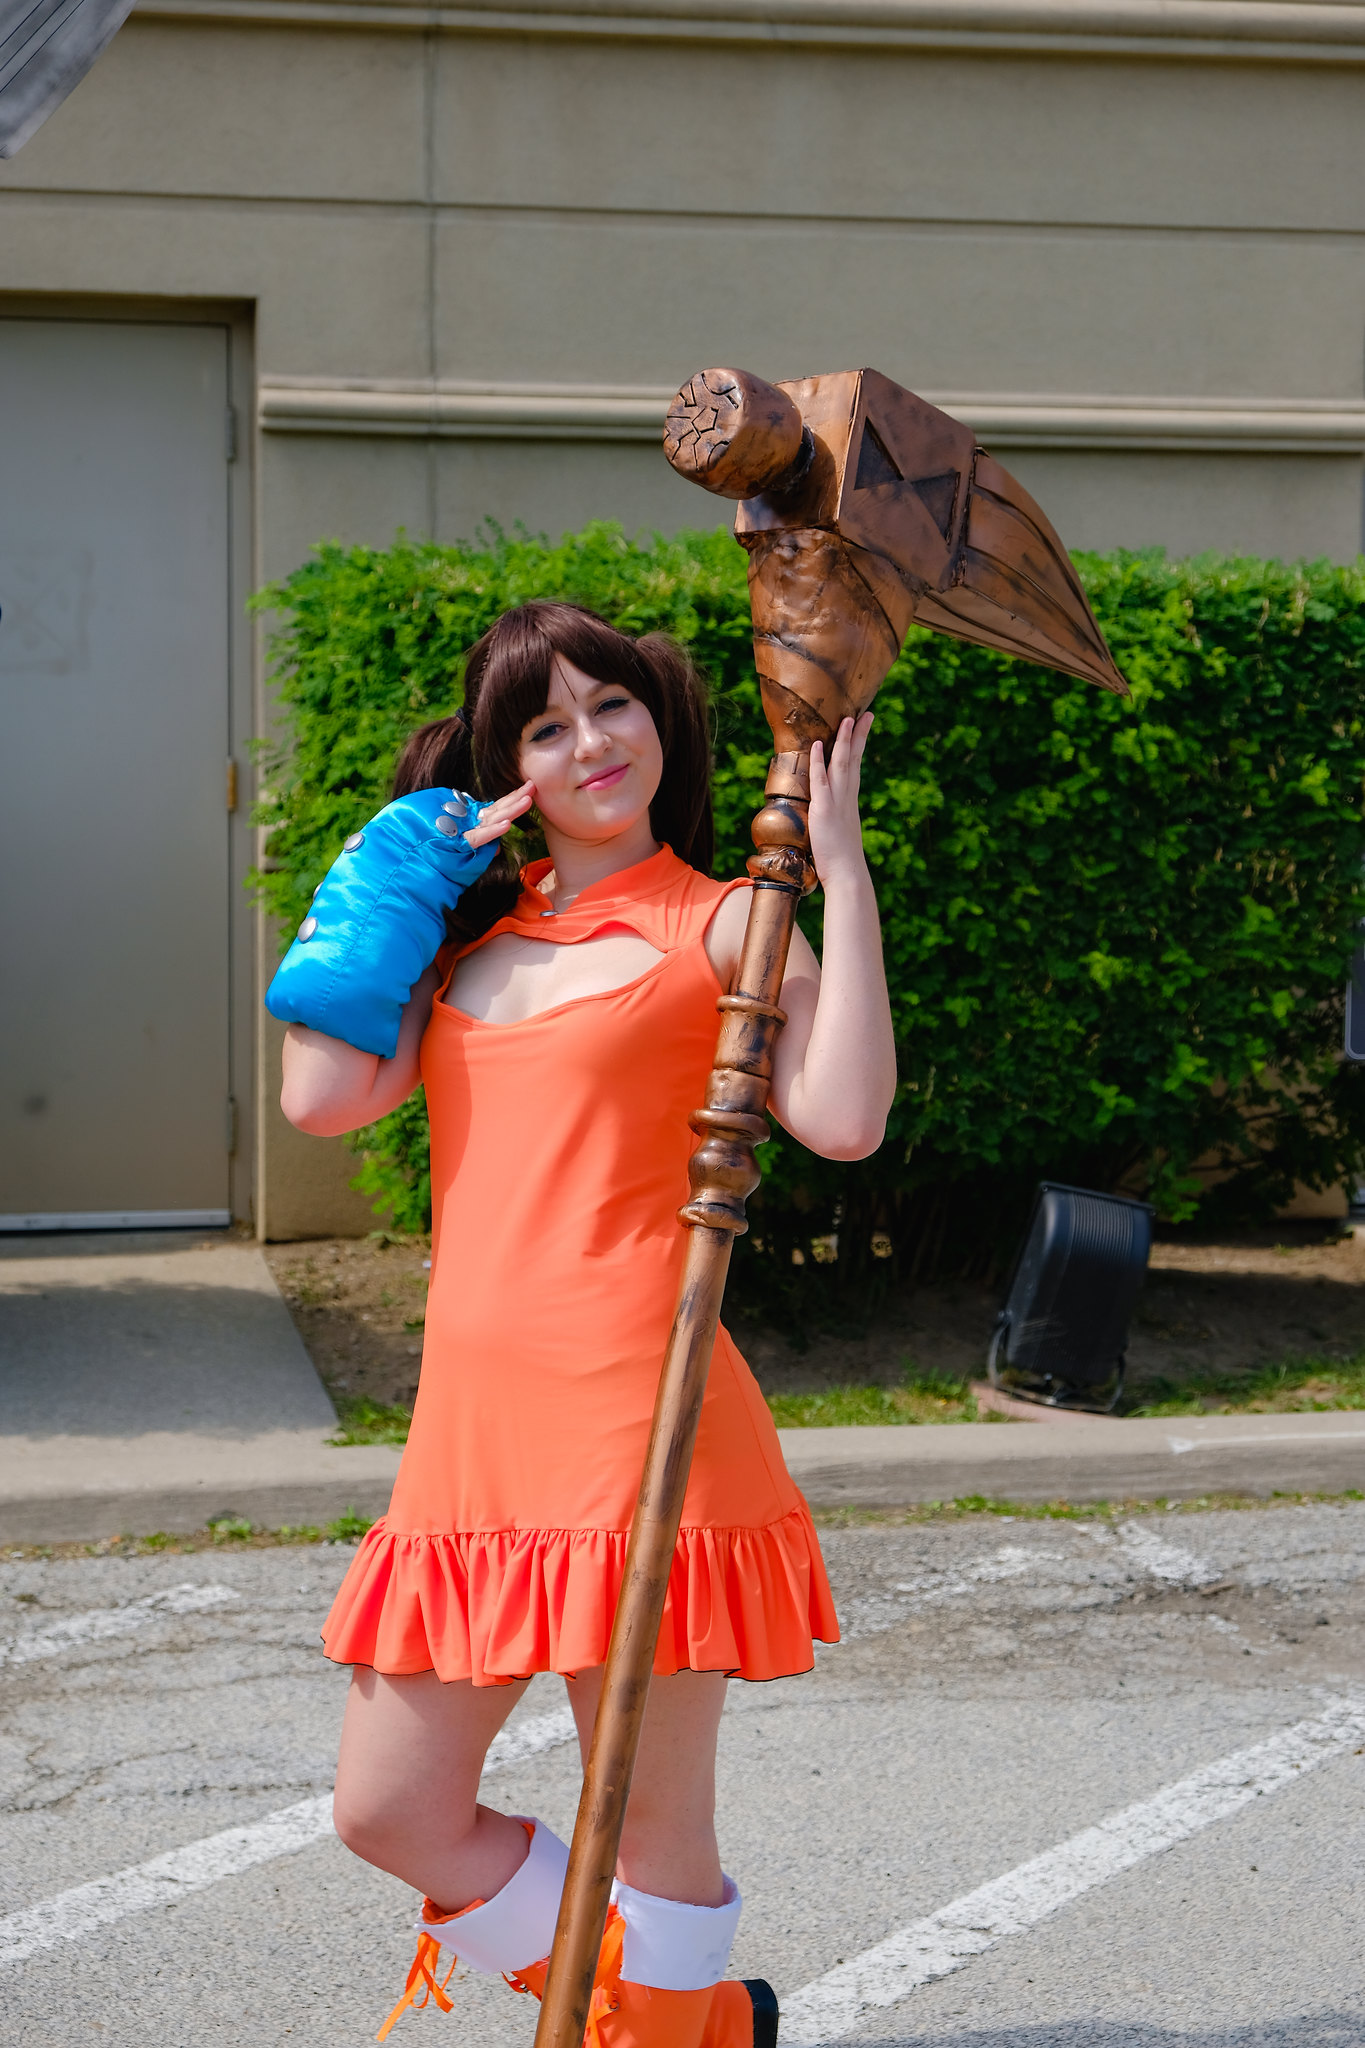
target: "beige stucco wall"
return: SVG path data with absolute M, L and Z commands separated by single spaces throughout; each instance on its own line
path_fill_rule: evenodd
M 279 1108 L 280 1049 L 284 1028 L 263 1012 L 260 1045 L 259 1162 L 257 1191 L 258 1235 L 273 1242 L 338 1235 L 359 1237 L 379 1225 L 368 1198 L 356 1193 L 349 1185 L 359 1162 L 341 1140 L 320 1140 L 299 1132 L 286 1121 Z
M 612 516 L 633 530 L 712 520 L 717 510 L 666 469 L 656 443 L 666 396 L 695 367 L 728 360 L 776 377 L 869 362 L 961 413 L 1039 497 L 1069 543 L 1352 557 L 1360 548 L 1365 445 L 1365 4 L 1275 0 L 991 0 L 701 0 L 675 14 L 660 0 L 470 8 L 387 0 L 143 0 L 94 72 L 0 177 L 0 288 L 48 305 L 231 303 L 253 321 L 257 419 L 243 422 L 255 491 L 253 578 L 288 571 L 322 535 L 386 543 L 398 527 L 454 538 L 489 516 L 551 532 Z M 368 1225 L 337 1148 L 297 1138 L 269 1109 L 277 1049 L 261 1036 L 256 1220 L 271 1235 Z

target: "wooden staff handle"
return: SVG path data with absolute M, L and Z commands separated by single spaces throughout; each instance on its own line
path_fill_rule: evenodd
M 747 864 L 755 882 L 733 992 L 718 1000 L 723 1020 L 704 1107 L 689 1119 L 702 1141 L 689 1163 L 691 1198 L 679 1213 L 689 1232 L 679 1298 L 660 1378 L 641 1486 L 633 1521 L 536 2035 L 536 2048 L 581 2048 L 694 1448 L 734 1237 L 746 1229 L 745 1202 L 760 1180 L 753 1147 L 769 1135 L 764 1112 L 771 1078 L 773 1045 L 785 1017 L 778 1004 L 797 907 L 815 879 L 808 855 L 809 751 L 776 755 L 766 784 L 767 802 L 753 823 L 756 853 Z

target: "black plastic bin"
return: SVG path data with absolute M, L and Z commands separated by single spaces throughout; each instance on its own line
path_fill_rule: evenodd
M 1130 1320 L 1146 1272 L 1155 1210 L 1144 1202 L 1053 1183 L 1042 1183 L 992 1336 L 988 1362 L 990 1381 L 1003 1390 L 1047 1405 L 1110 1413 L 1121 1395 Z

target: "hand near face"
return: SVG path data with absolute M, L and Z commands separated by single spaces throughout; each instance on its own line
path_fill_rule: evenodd
M 874 714 L 865 712 L 856 719 L 845 718 L 839 726 L 827 763 L 822 741 L 813 743 L 810 759 L 811 796 L 809 818 L 812 859 L 821 884 L 827 891 L 842 878 L 862 877 L 866 872 L 858 805 L 861 763 Z
M 515 819 L 530 810 L 535 798 L 534 782 L 527 781 L 507 795 L 496 800 L 485 811 L 478 825 L 470 829 L 465 836 L 469 847 L 477 848 L 503 836 Z

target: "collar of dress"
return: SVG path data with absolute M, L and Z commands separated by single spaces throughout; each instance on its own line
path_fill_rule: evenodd
M 584 938 L 611 921 L 623 909 L 672 896 L 694 873 L 665 843 L 658 852 L 642 862 L 616 872 L 583 889 L 566 911 L 558 912 L 537 885 L 553 867 L 548 857 L 532 863 L 522 870 L 523 893 L 513 911 L 493 928 L 496 932 L 535 928 L 536 937 L 550 936 L 547 926 L 551 924 L 556 941 Z

